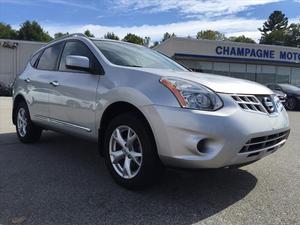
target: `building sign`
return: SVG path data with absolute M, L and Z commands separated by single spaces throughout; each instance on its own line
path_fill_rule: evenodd
M 2 41 L 2 43 L 0 40 L 0 46 L 5 47 L 3 48 L 8 48 L 13 49 L 17 48 L 18 44 L 17 42 Z
M 300 49 L 298 52 L 295 48 L 295 50 L 285 50 L 283 46 L 281 49 L 275 49 L 260 48 L 259 44 L 256 48 L 242 47 L 229 46 L 225 45 L 218 45 L 215 49 L 215 53 L 219 56 L 230 57 L 249 58 L 253 59 L 270 60 L 284 61 L 293 62 L 300 62 Z M 291 48 L 286 48 L 289 49 Z

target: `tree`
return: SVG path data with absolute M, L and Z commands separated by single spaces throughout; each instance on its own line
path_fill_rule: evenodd
M 264 35 L 275 30 L 284 30 L 287 28 L 288 24 L 288 18 L 280 11 L 273 11 L 270 15 L 267 21 L 265 21 L 262 28 L 259 28 L 259 31 L 261 31 L 263 35 Z
M 109 32 L 105 34 L 104 37 L 105 39 L 120 40 L 119 37 L 112 32 Z
M 285 36 L 288 29 L 288 18 L 280 11 L 274 11 L 269 17 L 267 21 L 265 21 L 262 28 L 259 28 L 259 30 L 262 34 L 260 41 L 261 44 L 283 45 L 284 45 L 285 40 Z
M 171 34 L 167 32 L 165 34 L 164 32 L 163 38 L 161 42 L 163 42 L 172 37 L 172 38 L 177 36 L 173 33 Z
M 89 31 L 91 30 L 87 30 L 83 33 L 88 37 L 93 37 L 91 38 L 96 37 Z
M 67 33 L 57 32 L 59 33 L 55 33 L 54 36 L 55 39 L 63 37 L 69 35 L 68 31 Z
M 289 26 L 288 30 L 285 32 L 284 45 L 287 46 L 296 47 L 300 47 L 300 23 L 297 24 L 293 23 Z
M 53 38 L 47 33 L 49 32 L 45 32 L 39 24 L 35 21 L 29 22 L 31 21 L 25 21 L 21 26 L 18 32 L 18 39 L 22 40 L 37 41 L 47 42 L 52 40 Z
M 10 25 L 4 23 L 0 23 L 0 38 L 5 39 L 16 39 L 17 37 L 17 32 L 13 29 L 12 29 Z
M 227 40 L 234 42 L 249 43 L 256 43 L 253 39 L 246 37 L 243 35 L 235 37 L 233 36 L 234 37 L 229 37 L 229 39 Z
M 262 37 L 261 36 L 260 43 L 261 44 L 278 45 L 284 45 L 285 41 L 285 33 L 287 32 L 280 30 L 274 30 L 268 34 Z
M 143 38 L 138 36 L 134 34 L 129 33 L 123 38 L 123 42 L 124 41 L 137 44 L 142 45 L 144 45 L 144 40 Z
M 203 31 L 203 30 L 197 33 L 197 37 L 195 38 L 200 39 L 217 40 L 226 40 L 226 38 L 224 34 L 217 31 L 209 30 L 205 30 Z

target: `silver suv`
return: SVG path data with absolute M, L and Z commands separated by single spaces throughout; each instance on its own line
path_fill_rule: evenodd
M 79 34 L 75 34 L 49 43 L 35 53 L 22 74 L 17 78 L 14 88 L 13 121 L 16 126 L 18 136 L 23 143 L 36 142 L 40 138 L 43 128 L 67 133 L 98 142 L 100 151 L 104 157 L 108 169 L 116 182 L 128 188 L 142 188 L 151 184 L 160 177 L 165 166 L 171 166 L 189 168 L 216 168 L 249 164 L 274 152 L 286 143 L 289 133 L 289 123 L 288 116 L 280 101 L 271 90 L 259 84 L 249 81 L 201 73 L 194 73 L 158 52 L 145 47 L 119 41 L 91 39 Z

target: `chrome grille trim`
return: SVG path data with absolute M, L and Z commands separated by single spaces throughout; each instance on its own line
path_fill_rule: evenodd
M 270 151 L 270 149 L 274 150 L 278 147 L 281 147 L 286 141 L 289 135 L 290 131 L 291 130 L 288 130 L 286 131 L 274 134 L 268 135 L 269 136 L 256 137 L 249 140 L 240 151 L 239 153 L 242 154 L 246 154 L 258 152 L 265 151 L 265 150 Z
M 261 113 L 268 114 L 268 112 L 266 109 L 256 96 L 252 95 L 233 95 L 231 96 L 233 99 L 243 110 L 248 111 L 256 112 Z
M 264 151 L 271 152 L 269 151 L 274 151 L 283 146 L 287 140 L 285 139 L 276 144 L 271 146 L 256 150 L 247 152 L 242 152 L 238 153 L 241 155 L 245 154 L 247 155 L 251 155 L 253 153 L 259 153 Z
M 263 141 L 257 142 L 254 144 L 261 144 L 269 142 L 280 139 L 284 138 L 286 135 L 287 134 L 284 134 L 282 135 L 277 138 L 268 139 Z M 253 144 L 251 143 L 249 143 L 244 146 L 249 146 Z M 268 137 L 267 135 L 266 137 Z

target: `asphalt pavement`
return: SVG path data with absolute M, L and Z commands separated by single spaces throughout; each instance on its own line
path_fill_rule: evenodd
M 96 144 L 65 135 L 48 131 L 44 132 L 39 143 L 24 145 L 19 142 L 11 122 L 11 104 L 9 98 L 0 98 L 0 225 L 13 224 L 56 225 L 73 224 L 198 224 L 253 225 L 300 224 L 300 112 L 289 112 L 292 131 L 287 144 L 281 149 L 268 157 L 241 169 L 229 169 L 186 171 L 170 169 L 166 171 L 161 183 L 147 190 L 134 192 L 125 189 L 114 183 L 105 167 L 103 159 L 99 156 Z

